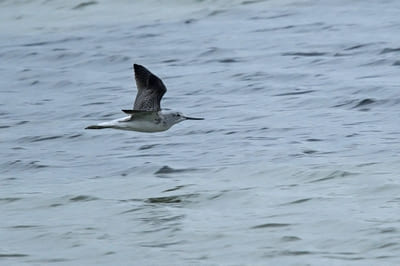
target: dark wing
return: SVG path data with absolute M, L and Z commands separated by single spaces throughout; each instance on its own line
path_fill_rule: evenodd
M 161 111 L 160 102 L 167 89 L 160 78 L 159 78 L 144 67 L 140 65 L 134 64 L 133 66 L 135 74 L 135 78 L 138 91 L 134 104 L 133 110 L 146 111 Z

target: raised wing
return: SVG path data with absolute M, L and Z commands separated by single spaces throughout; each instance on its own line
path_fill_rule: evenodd
M 161 100 L 167 89 L 160 78 L 153 74 L 146 68 L 140 65 L 134 64 L 133 66 L 135 74 L 135 78 L 138 91 L 136 98 L 134 103 L 133 110 L 142 111 L 160 111 L 161 109 L 160 104 Z

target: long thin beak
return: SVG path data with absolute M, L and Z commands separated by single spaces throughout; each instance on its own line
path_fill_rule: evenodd
M 186 117 L 186 116 L 184 117 L 188 120 L 204 120 L 204 118 L 200 118 L 190 117 Z

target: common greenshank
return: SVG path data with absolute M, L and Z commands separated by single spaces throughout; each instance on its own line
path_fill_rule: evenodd
M 175 124 L 185 120 L 203 120 L 203 118 L 188 117 L 179 112 L 163 111 L 161 110 L 160 103 L 163 96 L 167 90 L 161 79 L 156 76 L 143 66 L 135 64 L 133 66 L 137 88 L 137 93 L 133 108 L 132 110 L 121 110 L 130 116 L 85 127 L 85 129 L 103 129 L 108 128 L 144 132 L 159 132 L 167 130 Z

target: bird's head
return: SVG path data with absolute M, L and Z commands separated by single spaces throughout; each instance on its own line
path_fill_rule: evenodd
M 164 114 L 165 119 L 175 124 L 185 120 L 204 120 L 204 118 L 200 118 L 190 117 L 186 116 L 179 112 L 171 112 Z

